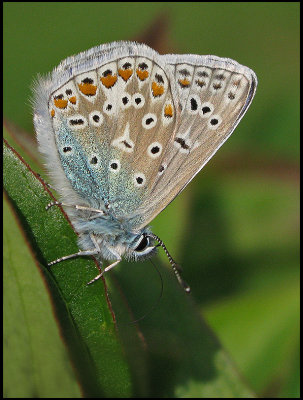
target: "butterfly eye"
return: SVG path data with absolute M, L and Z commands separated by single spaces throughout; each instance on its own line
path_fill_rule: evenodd
M 138 245 L 138 246 L 133 250 L 137 252 L 141 252 L 145 250 L 146 250 L 146 249 L 149 245 L 150 244 L 150 240 L 148 236 L 143 235 L 142 234 L 141 239 Z

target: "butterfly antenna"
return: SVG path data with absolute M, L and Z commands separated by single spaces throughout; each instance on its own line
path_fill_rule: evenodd
M 149 236 L 158 242 L 159 244 L 163 249 L 167 256 L 172 267 L 176 277 L 178 281 L 185 291 L 186 293 L 190 293 L 191 290 L 189 285 L 183 280 L 180 274 L 180 273 L 182 270 L 181 266 L 175 262 L 171 256 L 162 240 L 156 235 L 154 234 L 148 234 L 148 236 Z

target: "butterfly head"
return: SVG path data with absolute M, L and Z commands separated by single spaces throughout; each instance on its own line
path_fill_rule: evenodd
M 90 220 L 79 218 L 79 210 L 77 210 L 77 219 L 74 218 L 74 215 L 70 214 L 71 218 L 76 229 L 80 234 L 78 241 L 80 248 L 96 248 L 102 259 L 112 260 L 124 258 L 130 261 L 144 260 L 156 254 L 156 246 L 152 233 L 148 227 L 143 228 L 135 231 L 131 230 L 115 218 L 108 214 L 105 214 L 101 217 Z M 94 235 L 87 235 L 87 231 L 94 232 Z M 81 214 L 84 211 L 80 210 Z

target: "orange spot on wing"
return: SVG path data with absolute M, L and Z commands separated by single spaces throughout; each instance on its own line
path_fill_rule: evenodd
M 124 70 L 123 69 L 119 69 L 118 71 L 119 75 L 123 78 L 124 81 L 126 81 L 130 78 L 133 73 L 133 70 L 132 69 L 128 69 Z
M 115 84 L 117 80 L 117 76 L 115 75 L 108 75 L 105 77 L 101 77 L 100 79 L 103 85 L 107 88 L 111 88 Z
M 137 69 L 136 72 L 137 75 L 140 80 L 143 81 L 148 78 L 149 74 L 150 73 L 146 70 L 143 70 Z
M 50 114 L 51 114 L 52 119 L 55 115 L 55 111 L 56 110 L 52 109 Z
M 67 107 L 68 101 L 60 98 L 54 98 L 54 103 L 55 107 L 62 109 L 65 109 Z
M 186 87 L 190 85 L 190 81 L 188 79 L 184 78 L 185 79 L 179 79 L 179 83 L 181 86 L 182 87 Z
M 164 92 L 164 87 L 163 85 L 159 85 L 155 82 L 153 82 L 152 85 L 152 92 L 154 97 L 158 97 L 162 95 Z
M 69 98 L 70 103 L 75 104 L 76 104 L 76 96 L 72 96 L 74 97 Z
M 164 111 L 164 115 L 167 117 L 172 117 L 173 115 L 173 108 L 171 104 L 169 104 L 165 106 Z
M 79 89 L 84 95 L 89 96 L 93 96 L 95 95 L 97 90 L 97 86 L 94 85 L 90 83 L 81 83 L 79 84 L 78 85 Z

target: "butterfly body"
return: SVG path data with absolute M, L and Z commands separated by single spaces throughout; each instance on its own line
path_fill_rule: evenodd
M 41 79 L 36 86 L 35 111 L 34 120 L 40 151 L 45 155 L 47 166 L 55 186 L 67 206 L 66 211 L 80 236 L 79 245 L 83 251 L 93 251 L 103 259 L 120 260 L 123 255 L 130 258 L 144 257 L 154 253 L 153 238 L 148 223 L 168 205 L 184 188 L 232 133 L 249 106 L 255 93 L 257 82 L 254 72 L 232 60 L 211 56 L 183 55 L 161 55 L 144 45 L 133 42 L 116 42 L 99 46 L 64 60 L 47 78 Z

